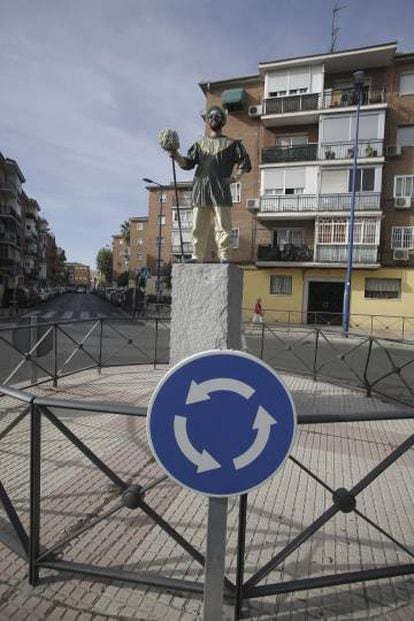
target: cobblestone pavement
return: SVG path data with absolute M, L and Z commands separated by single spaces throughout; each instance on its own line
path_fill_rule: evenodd
M 113 483 L 46 419 L 42 422 L 41 544 L 48 548 L 83 527 L 90 527 L 73 538 L 57 554 L 57 558 L 202 582 L 204 569 L 142 511 L 119 507 L 119 494 Z M 409 450 L 357 497 L 358 513 L 339 513 L 282 562 L 261 584 L 265 584 L 401 563 L 413 563 L 414 550 L 414 449 Z M 0 620 L 58 620 L 97 621 L 112 619 L 187 621 L 202 618 L 201 596 L 108 580 L 99 580 L 42 568 L 39 587 L 30 587 L 27 578 L 27 564 L 13 541 L 4 513 L 0 509 L 0 524 L 4 540 L 8 539 L 10 547 L 0 543 Z M 414 420 L 405 419 L 300 426 L 292 455 L 330 488 L 351 487 L 414 431 Z M 244 604 L 244 618 L 265 620 L 350 619 L 382 619 L 400 621 L 414 618 L 414 575 L 253 599 Z M 289 459 L 278 475 L 248 496 L 246 578 L 271 559 L 278 551 L 331 506 L 331 492 Z M 145 486 L 162 475 L 148 448 L 144 418 L 61 410 L 54 410 L 61 420 L 125 481 Z M 100 377 L 94 370 L 63 379 L 58 388 L 37 387 L 34 392 L 68 399 L 145 405 L 166 369 L 124 367 L 103 371 Z M 299 413 L 363 413 L 396 412 L 399 407 L 338 386 L 283 374 Z M 207 499 L 165 480 L 145 494 L 146 502 L 203 554 L 205 550 Z M 0 441 L 0 470 L 3 482 L 26 529 L 29 521 L 29 425 L 26 417 Z M 230 499 L 226 563 L 228 578 L 235 580 L 238 500 Z M 16 417 L 23 407 L 13 399 L 1 399 L 0 434 Z M 405 549 L 386 537 L 374 524 L 392 535 Z M 224 619 L 234 618 L 230 604 L 224 610 Z

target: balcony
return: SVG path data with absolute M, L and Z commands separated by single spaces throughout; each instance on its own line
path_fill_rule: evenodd
M 0 196 L 10 198 L 16 198 L 17 196 L 17 190 L 16 186 L 12 183 L 7 181 L 0 181 Z
M 18 241 L 18 238 L 15 232 L 6 231 L 1 233 L 0 234 L 0 243 L 7 243 L 17 245 Z
M 300 214 L 317 212 L 317 199 L 316 195 L 292 194 L 286 195 L 279 195 L 265 196 L 260 199 L 260 210 L 258 215 L 271 214 L 286 214 L 298 213 Z
M 20 216 L 14 208 L 9 205 L 0 205 L 0 216 L 8 217 L 12 217 L 20 224 L 21 224 L 22 220 Z
M 323 194 L 319 195 L 318 212 L 349 212 L 351 207 L 352 195 L 351 193 L 344 193 L 342 194 Z M 357 192 L 355 196 L 355 211 L 381 211 L 381 193 L 373 192 Z
M 301 263 L 313 261 L 313 251 L 309 246 L 302 244 L 303 245 L 286 244 L 283 246 L 274 246 L 270 244 L 268 245 L 259 245 L 257 251 L 257 261 L 259 262 L 263 261 L 280 262 L 292 262 L 294 263 L 299 262 Z
M 316 251 L 316 262 L 331 264 L 335 263 L 346 264 L 348 252 L 348 245 L 326 245 L 318 244 Z M 374 245 L 354 245 L 352 255 L 353 265 L 363 264 L 364 265 L 378 265 L 378 246 Z
M 331 160 L 342 159 L 353 160 L 354 156 L 354 142 L 331 142 L 327 143 L 322 143 L 319 148 L 318 159 L 323 160 Z M 367 158 L 382 158 L 384 155 L 383 140 L 360 140 L 358 143 L 358 152 L 357 157 L 358 159 Z
M 300 123 L 317 122 L 319 113 L 334 108 L 340 108 L 356 106 L 356 97 L 354 89 L 326 89 L 323 93 L 293 94 L 280 97 L 274 97 L 266 98 L 263 102 L 263 109 L 262 122 L 267 126 Z M 385 90 L 372 90 L 367 87 L 363 90 L 361 106 L 365 106 L 385 103 Z
M 352 198 L 351 192 L 342 194 L 326 194 L 318 196 L 312 195 L 297 194 L 265 196 L 260 199 L 260 210 L 257 217 L 276 215 L 298 215 L 315 214 L 325 212 L 349 212 Z M 357 192 L 355 198 L 355 211 L 381 211 L 380 201 L 382 194 L 372 192 Z
M 270 245 L 259 245 L 257 249 L 257 263 L 281 263 L 288 264 L 310 263 L 330 267 L 334 265 L 346 266 L 348 245 L 317 245 L 316 250 L 316 257 L 313 256 L 313 249 L 306 245 L 299 245 L 287 244 L 282 247 Z M 378 247 L 375 245 L 355 245 L 353 252 L 353 265 L 378 267 Z
M 191 242 L 183 242 L 183 246 L 184 254 L 192 254 L 193 248 L 193 246 Z M 181 254 L 181 248 L 180 244 L 173 244 L 172 247 L 172 251 L 171 249 L 172 254 Z
M 264 100 L 264 115 L 275 114 L 288 114 L 313 110 L 318 110 L 320 107 L 320 93 L 311 93 L 313 94 L 292 95 L 281 97 L 275 97 Z
M 340 160 L 353 160 L 354 154 L 354 142 L 336 142 L 322 143 L 318 148 L 318 143 L 309 143 L 300 145 L 288 146 L 274 146 L 262 149 L 262 164 L 269 164 L 285 162 Z M 384 157 L 384 145 L 383 140 L 376 140 L 363 140 L 358 142 L 358 159 L 367 158 L 380 158 Z
M 308 144 L 289 146 L 275 146 L 263 149 L 262 150 L 262 164 L 283 162 L 302 161 L 314 161 L 318 159 L 318 143 L 306 143 Z
M 190 231 L 192 228 L 192 223 L 191 221 L 181 220 L 181 229 L 186 231 Z M 179 230 L 179 226 L 177 221 L 173 221 L 172 226 L 172 230 L 177 231 Z

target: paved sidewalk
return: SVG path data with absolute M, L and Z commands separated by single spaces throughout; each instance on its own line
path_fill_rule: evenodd
M 285 560 L 263 583 L 272 583 L 388 565 L 414 563 L 414 452 L 412 448 L 357 497 L 357 509 L 373 523 L 353 513 L 339 513 Z M 71 574 L 42 569 L 40 585 L 34 588 L 27 583 L 27 563 L 14 551 L 0 543 L 0 620 L 57 620 L 100 621 L 104 619 L 166 621 L 191 621 L 202 617 L 202 598 L 121 582 L 99 581 Z M 48 547 L 117 506 L 120 497 L 114 485 L 57 430 L 46 419 L 42 426 L 42 496 L 41 543 Z M 123 507 L 66 545 L 59 558 L 202 582 L 203 569 L 142 512 Z M 300 426 L 292 455 L 331 488 L 351 487 L 414 431 L 414 420 L 400 420 Z M 331 493 L 290 459 L 274 479 L 248 495 L 246 578 L 271 559 L 280 549 L 331 506 Z M 414 616 L 414 575 L 403 577 L 306 591 L 252 600 L 244 605 L 244 618 L 265 620 L 358 619 L 412 620 Z M 162 475 L 148 448 L 144 419 L 108 414 L 98 414 L 60 410 L 59 418 L 123 479 L 144 486 Z M 103 371 L 99 377 L 94 370 L 63 379 L 58 388 L 38 387 L 34 392 L 69 399 L 145 405 L 167 368 L 126 367 Z M 298 413 L 393 413 L 401 408 L 338 386 L 281 374 L 292 394 Z M 167 480 L 147 492 L 144 500 L 203 554 L 205 550 L 207 500 Z M 24 419 L 0 442 L 0 469 L 2 480 L 24 524 L 28 527 L 29 425 Z M 235 580 L 238 502 L 232 498 L 228 522 L 227 576 Z M 0 434 L 22 409 L 13 399 L 0 400 Z M 411 552 L 412 556 L 383 535 L 372 523 L 378 524 Z M 7 532 L 4 514 L 0 508 L 0 527 Z M 227 605 L 223 619 L 232 619 L 232 607 Z

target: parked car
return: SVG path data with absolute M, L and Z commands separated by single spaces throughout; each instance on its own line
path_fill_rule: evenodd
M 86 293 L 86 288 L 82 287 L 77 287 L 76 289 L 76 293 Z
M 48 300 L 50 296 L 48 291 L 49 290 L 42 288 L 38 291 L 40 299 L 42 302 Z

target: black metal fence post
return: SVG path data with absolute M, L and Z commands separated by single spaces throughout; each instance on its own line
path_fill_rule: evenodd
M 317 364 L 318 354 L 319 340 L 320 330 L 316 328 L 315 335 L 315 347 L 314 351 L 313 372 L 313 380 L 316 381 L 317 379 Z
M 58 382 L 58 362 L 57 341 L 57 323 L 53 324 L 53 340 L 54 358 L 54 362 L 53 383 L 53 387 L 57 388 Z
M 369 342 L 369 346 L 365 365 L 363 377 L 367 395 L 367 397 L 371 397 L 372 393 L 371 386 L 368 379 L 367 374 L 368 369 L 371 357 L 373 343 L 373 339 L 374 338 L 370 337 Z
M 153 366 L 155 370 L 157 363 L 158 343 L 159 322 L 159 321 L 158 317 L 155 320 L 155 334 L 154 353 L 154 361 Z
M 98 372 L 99 376 L 101 374 L 102 364 L 103 344 L 103 321 L 104 321 L 101 317 L 100 322 L 100 328 L 99 343 L 99 347 L 98 368 Z
M 261 344 L 260 355 L 260 359 L 263 360 L 264 354 L 264 344 L 265 340 L 264 337 L 265 327 L 265 323 L 262 323 L 261 326 Z
M 41 473 L 41 412 L 36 406 L 33 401 L 31 404 L 31 422 L 30 445 L 30 523 L 29 546 L 29 583 L 33 586 L 37 586 L 39 579 L 39 568 L 37 564 L 37 559 L 39 555 L 40 541 L 40 493 L 41 483 L 40 479 Z

